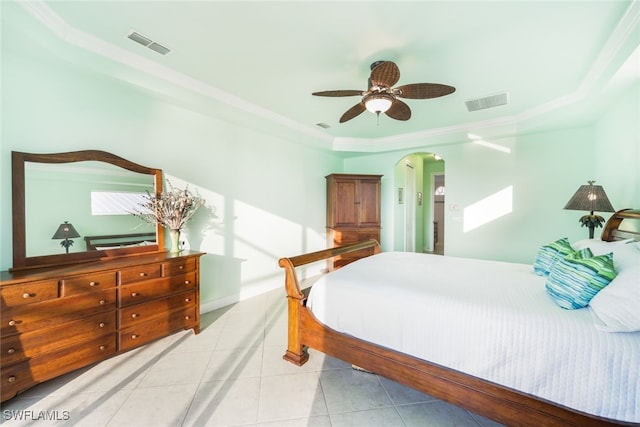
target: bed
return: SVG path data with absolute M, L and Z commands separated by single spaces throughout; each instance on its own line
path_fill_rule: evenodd
M 616 324 L 638 316 L 637 305 L 614 311 L 613 317 L 620 315 L 621 319 L 601 317 L 594 307 L 606 308 L 611 302 L 629 305 L 629 297 L 620 291 L 622 283 L 636 285 L 635 298 L 640 298 L 640 246 L 640 233 L 632 227 L 622 232 L 622 224 L 640 221 L 640 210 L 626 209 L 615 213 L 604 227 L 601 240 L 574 242 L 576 253 L 588 249 L 601 257 L 613 247 L 618 276 L 583 309 L 567 310 L 560 307 L 546 288 L 551 274 L 558 275 L 559 267 L 552 270 L 549 276 L 535 274 L 532 265 L 473 260 L 422 254 L 382 253 L 376 240 L 280 259 L 279 263 L 285 270 L 285 285 L 288 301 L 288 346 L 283 359 L 301 366 L 309 359 L 307 348 L 312 348 L 507 425 L 553 426 L 640 425 L 640 332 Z M 311 291 L 301 289 L 295 268 L 364 249 L 373 249 L 374 254 L 326 275 L 313 284 Z M 444 288 L 436 283 L 451 273 L 456 270 L 458 279 Z M 483 286 L 468 286 L 471 277 L 478 283 L 478 276 Z M 432 294 L 422 298 L 423 286 Z M 466 314 L 464 322 L 455 312 Z

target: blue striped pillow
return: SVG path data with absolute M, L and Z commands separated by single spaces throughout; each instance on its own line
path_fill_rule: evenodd
M 590 249 L 586 248 L 567 256 L 558 262 L 551 271 L 546 282 L 546 290 L 560 307 L 567 309 L 575 309 L 587 306 L 589 302 L 598 292 L 609 284 L 617 275 L 613 263 L 613 253 L 593 257 Z
M 554 265 L 566 256 L 575 252 L 567 238 L 563 238 L 540 248 L 533 264 L 533 268 L 535 273 L 540 276 L 548 276 Z

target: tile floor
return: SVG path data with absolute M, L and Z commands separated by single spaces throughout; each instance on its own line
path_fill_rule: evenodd
M 0 423 L 7 426 L 39 426 L 56 425 L 97 427 L 224 426 L 497 426 L 493 422 L 378 376 L 353 370 L 348 364 L 312 350 L 310 360 L 302 368 L 292 365 L 282 359 L 286 344 L 286 301 L 283 290 L 277 290 L 201 316 L 201 334 L 184 331 L 137 349 L 37 386 L 2 405 Z M 32 420 L 46 416 L 55 418 L 51 420 Z

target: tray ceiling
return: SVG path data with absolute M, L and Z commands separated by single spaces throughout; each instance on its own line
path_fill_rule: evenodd
M 257 1 L 118 1 L 34 1 L 16 5 L 3 2 L 3 19 L 18 19 L 24 27 L 40 26 L 69 47 L 65 58 L 94 66 L 96 70 L 143 87 L 147 75 L 149 91 L 166 96 L 225 106 L 229 115 L 238 110 L 249 111 L 263 119 L 300 130 L 338 150 L 370 151 L 402 147 L 403 141 L 419 139 L 453 140 L 467 133 L 530 131 L 591 121 L 602 109 L 611 93 L 640 81 L 637 49 L 640 39 L 639 4 L 628 1 L 453 1 L 371 2 Z M 454 95 L 428 100 L 406 100 L 414 115 L 407 123 L 366 112 L 345 124 L 337 123 L 342 113 L 359 101 L 359 97 L 337 98 L 313 97 L 311 92 L 338 89 L 366 89 L 370 63 L 379 60 L 392 60 L 401 68 L 400 84 L 419 82 L 443 83 L 457 87 Z M 469 100 L 508 93 L 506 104 L 469 112 L 466 105 Z M 132 30 L 171 50 L 166 56 L 127 38 Z

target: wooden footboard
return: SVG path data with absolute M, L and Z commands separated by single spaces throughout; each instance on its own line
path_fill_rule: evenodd
M 372 253 L 378 253 L 381 249 L 375 240 L 344 246 L 279 260 L 279 265 L 285 269 L 285 284 L 288 301 L 288 346 L 283 359 L 300 366 L 309 359 L 307 348 L 312 348 L 433 396 L 507 425 L 528 426 L 592 426 L 639 425 L 630 423 L 622 423 L 585 414 L 524 393 L 392 350 L 338 332 L 321 323 L 306 306 L 306 296 L 300 288 L 296 273 L 296 267 L 363 249 L 372 249 Z

